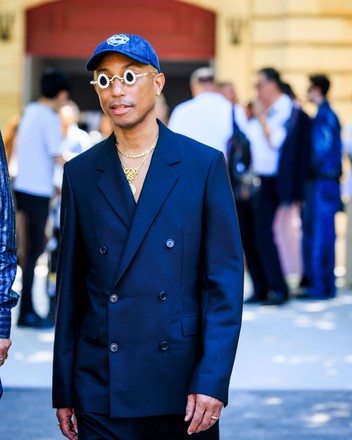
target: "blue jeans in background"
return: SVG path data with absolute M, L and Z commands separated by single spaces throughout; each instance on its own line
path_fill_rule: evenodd
M 308 296 L 319 298 L 330 298 L 334 297 L 336 293 L 334 269 L 335 267 L 335 242 L 336 238 L 335 227 L 335 214 L 339 209 L 341 201 L 340 196 L 340 188 L 339 181 L 334 179 L 323 178 L 310 181 L 307 186 L 305 202 L 303 210 L 303 255 L 304 269 L 309 283 L 309 287 L 306 292 Z

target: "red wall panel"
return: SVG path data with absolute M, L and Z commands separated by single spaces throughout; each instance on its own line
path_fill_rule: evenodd
M 170 60 L 203 60 L 213 58 L 215 51 L 215 16 L 213 12 L 174 0 L 102 0 L 61 0 L 36 7 L 27 10 L 26 17 L 27 28 L 26 39 L 26 52 L 31 55 L 57 57 L 73 57 L 86 58 L 91 54 L 97 44 L 113 34 L 120 33 L 133 33 L 143 36 L 154 46 L 160 58 L 165 61 Z

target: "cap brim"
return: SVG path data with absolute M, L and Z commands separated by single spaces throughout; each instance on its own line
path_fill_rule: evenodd
M 118 51 L 110 50 L 104 50 L 94 55 L 87 61 L 86 66 L 86 70 L 91 71 L 95 70 L 95 69 L 103 57 L 109 53 L 113 53 Z

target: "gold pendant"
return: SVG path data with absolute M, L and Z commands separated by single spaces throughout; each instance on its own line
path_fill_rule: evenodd
M 131 189 L 133 195 L 135 195 L 136 191 L 136 187 L 131 183 L 129 183 L 129 185 Z
M 137 175 L 139 170 L 135 168 L 124 168 L 124 172 L 128 181 L 132 181 L 136 175 Z

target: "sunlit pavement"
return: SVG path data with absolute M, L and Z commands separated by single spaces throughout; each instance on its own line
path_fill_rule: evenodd
M 245 306 L 243 317 L 243 324 L 239 346 L 231 383 L 232 390 L 241 389 L 330 390 L 352 390 L 352 291 L 340 290 L 336 298 L 325 301 L 292 299 L 288 304 L 279 307 Z
M 352 440 L 352 291 L 341 288 L 336 299 L 326 301 L 294 300 L 280 307 L 269 307 L 246 305 L 244 309 L 243 325 L 237 357 L 230 386 L 230 401 L 221 418 L 222 440 L 294 440 L 298 439 L 317 440 Z M 62 438 L 56 427 L 55 412 L 51 408 L 50 395 L 53 330 L 20 329 L 15 325 L 17 312 L 15 309 L 12 333 L 13 344 L 8 361 L 0 371 L 5 390 L 0 406 L 0 440 L 20 440 L 24 439 L 51 440 Z M 43 294 L 43 278 L 39 270 L 36 279 L 36 304 L 38 311 L 44 314 L 47 306 L 47 299 Z
M 248 305 L 244 307 L 243 326 L 236 361 L 232 376 L 229 406 L 225 409 L 222 424 L 222 440 L 294 440 L 298 439 L 317 440 L 352 440 L 352 291 L 340 289 L 337 298 L 326 301 L 301 300 L 293 299 L 286 305 L 279 307 L 267 307 Z

